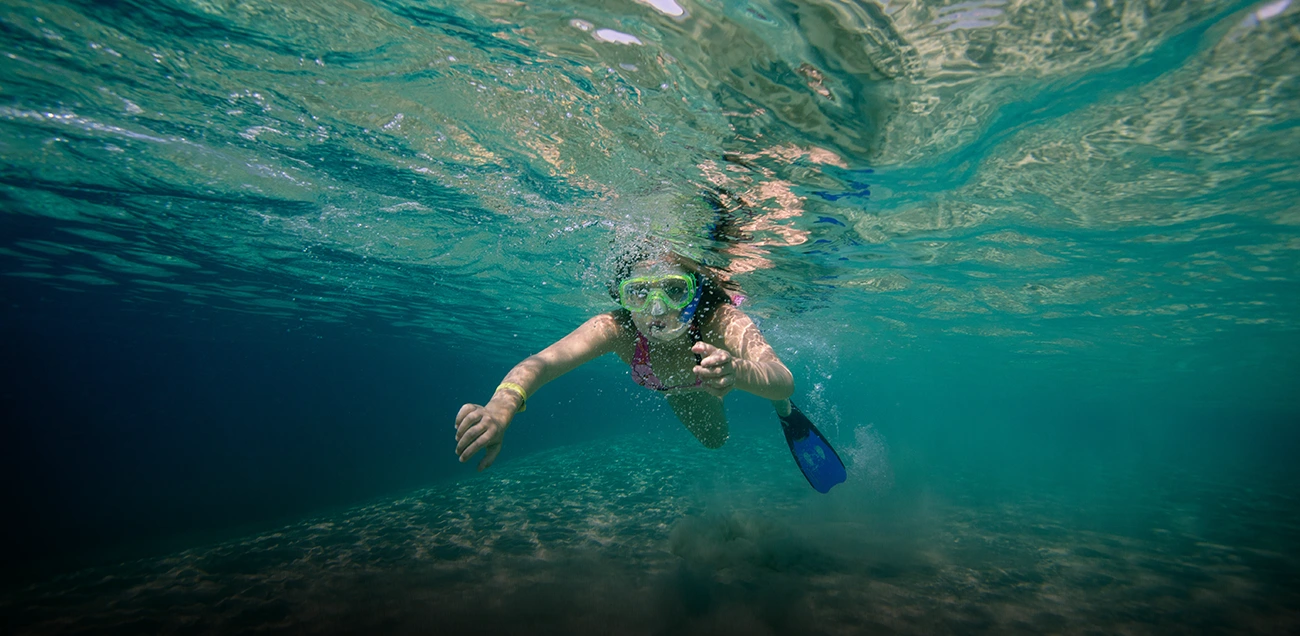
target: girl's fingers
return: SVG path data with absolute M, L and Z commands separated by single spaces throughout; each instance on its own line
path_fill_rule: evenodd
M 702 356 L 699 365 L 705 367 L 723 367 L 729 365 L 733 358 L 729 352 L 702 341 L 695 343 L 692 347 L 692 351 L 698 355 Z
M 494 420 L 485 417 L 484 407 L 473 404 L 464 404 L 456 416 L 456 452 L 461 463 L 466 462 L 480 450 L 487 448 L 487 452 L 477 468 L 482 471 L 491 465 L 500 451 L 500 442 L 492 443 L 494 438 L 493 431 Z
M 734 375 L 734 367 L 730 365 L 711 367 L 704 365 L 697 365 L 691 370 L 695 373 L 703 378 L 708 378 L 721 377 L 729 375 Z
M 466 432 L 481 420 L 483 416 L 483 411 L 480 407 L 467 414 L 463 414 L 458 416 L 456 432 L 456 439 L 460 440 Z M 469 406 L 477 406 L 475 405 L 466 405 Z
M 478 405 L 467 403 L 460 408 L 456 416 L 455 422 L 455 426 L 458 430 L 462 421 L 473 409 L 482 408 Z
M 460 455 L 460 461 L 464 462 L 471 458 L 476 453 L 490 443 L 490 435 L 484 434 L 480 434 Z
M 479 424 L 468 429 L 458 438 L 458 442 L 456 448 L 456 453 L 462 456 L 462 461 L 464 461 L 463 455 L 465 450 L 474 442 L 483 435 L 485 428 Z
M 732 358 L 727 352 L 720 350 L 701 359 L 700 364 L 704 366 L 713 367 L 723 366 L 729 364 Z
M 712 348 L 708 353 L 702 356 L 702 362 L 707 361 L 716 361 L 724 359 L 730 356 L 727 351 L 715 348 Z

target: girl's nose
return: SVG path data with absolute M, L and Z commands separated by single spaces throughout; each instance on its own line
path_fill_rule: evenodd
M 651 301 L 650 314 L 654 316 L 660 316 L 667 313 L 667 307 L 660 299 L 656 298 Z

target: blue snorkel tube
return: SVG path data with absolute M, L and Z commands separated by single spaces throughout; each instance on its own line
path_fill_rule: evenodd
M 697 274 L 692 274 L 696 282 L 696 288 L 693 299 L 687 306 L 683 308 L 680 317 L 681 323 L 688 324 L 692 322 L 697 309 L 702 297 L 703 282 L 702 278 Z

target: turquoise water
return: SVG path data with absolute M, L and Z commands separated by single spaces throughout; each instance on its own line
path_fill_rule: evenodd
M 495 631 L 650 633 L 1291 632 L 1300 621 L 1295 389 L 1300 368 L 1299 33 L 1292 3 L 774 2 L 620 2 L 8 2 L 0 19 L 0 195 L 6 360 L 3 392 L 6 544 L 0 616 L 17 633 Z M 612 305 L 605 291 L 615 246 L 648 233 L 709 264 L 749 296 L 744 306 L 796 376 L 795 399 L 849 462 L 849 481 L 824 497 L 812 491 L 792 464 L 769 406 L 748 395 L 727 397 L 732 437 L 722 450 L 705 450 L 610 356 L 545 387 L 511 428 L 499 463 L 481 476 L 454 461 L 451 420 L 462 402 L 483 400 L 510 366 Z M 725 233 L 695 195 L 708 188 L 731 195 Z

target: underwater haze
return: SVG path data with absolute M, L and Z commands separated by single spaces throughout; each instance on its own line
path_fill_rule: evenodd
M 0 630 L 16 634 L 195 633 L 567 633 L 646 634 L 1292 633 L 1300 631 L 1300 202 L 1300 2 L 1267 1 L 895 0 L 300 0 L 6 1 L 0 14 L 0 275 L 4 348 L 0 451 L 5 480 Z M 530 396 L 489 471 L 456 462 L 453 420 L 462 403 L 482 403 L 512 365 L 614 305 L 607 291 L 619 249 L 646 236 L 706 264 L 733 288 L 795 378 L 794 400 L 839 450 L 849 479 L 824 495 L 808 488 L 766 400 L 736 392 L 725 399 L 732 435 L 720 450 L 705 449 L 612 355 L 589 363 Z

